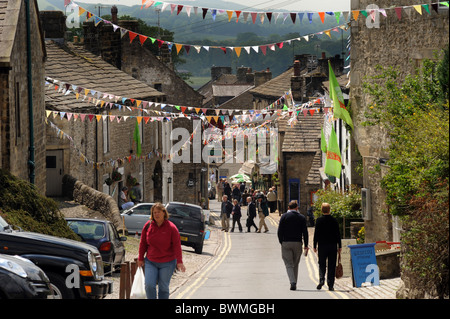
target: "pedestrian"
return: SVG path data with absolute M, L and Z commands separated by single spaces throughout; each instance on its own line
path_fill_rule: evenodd
M 222 179 L 221 178 L 217 184 L 217 197 L 219 202 L 223 201 L 222 200 L 222 198 L 224 194 L 224 184 Z
M 134 206 L 134 202 L 128 200 L 127 196 L 128 192 L 128 188 L 125 186 L 123 186 L 121 191 L 119 195 L 118 204 L 120 210 L 125 210 L 130 208 Z
M 261 193 L 257 195 L 257 200 L 256 205 L 258 213 L 258 216 L 260 220 L 259 227 L 258 231 L 255 232 L 260 233 L 262 228 L 264 227 L 265 229 L 264 233 L 269 231 L 267 224 L 265 222 L 265 217 L 269 215 L 269 213 L 267 203 L 263 194 Z
M 237 184 L 236 183 L 233 187 L 232 193 L 233 199 L 233 200 L 235 199 L 239 201 L 237 202 L 240 202 L 241 194 L 240 190 L 239 189 Z
M 258 227 L 256 225 L 254 221 L 254 219 L 256 216 L 256 206 L 254 202 L 252 201 L 252 197 L 248 195 L 247 200 L 248 205 L 247 212 L 247 219 L 246 224 L 247 228 L 247 232 L 249 232 L 251 231 L 251 227 L 254 226 L 256 230 L 254 231 L 258 231 Z
M 267 196 L 268 205 L 270 209 L 270 213 L 275 213 L 276 209 L 277 200 L 277 196 L 275 192 L 274 191 L 274 187 L 270 188 L 268 193 Z
M 306 223 L 306 219 L 298 210 L 298 206 L 297 201 L 293 200 L 288 205 L 289 210 L 281 216 L 277 233 L 281 248 L 282 258 L 284 262 L 290 283 L 290 290 L 296 290 L 298 275 L 298 268 L 302 253 L 302 240 L 306 257 L 307 254 L 309 238 Z
M 134 186 L 132 188 L 130 192 L 130 197 L 135 204 L 141 202 L 142 195 L 140 187 L 140 183 L 138 182 L 136 182 Z
M 233 202 L 232 214 L 233 218 L 231 232 L 234 232 L 235 224 L 237 222 L 239 229 L 240 232 L 242 232 L 242 226 L 240 220 L 242 215 L 241 212 L 241 208 L 237 199 L 234 199 Z
M 318 247 L 319 269 L 319 283 L 316 289 L 321 289 L 325 281 L 325 274 L 327 271 L 327 284 L 330 291 L 334 290 L 335 273 L 336 265 L 337 253 L 340 253 L 342 247 L 338 221 L 330 215 L 331 207 L 329 203 L 322 203 L 321 210 L 323 215 L 317 218 L 314 235 L 314 252 L 317 252 L 317 245 Z
M 228 200 L 228 196 L 226 195 L 225 194 L 222 198 L 221 211 L 221 219 L 222 231 L 226 231 L 226 233 L 229 229 L 229 219 L 231 215 L 233 207 L 232 203 Z
M 139 247 L 138 262 L 138 267 L 144 267 L 145 279 L 145 286 L 146 294 L 148 299 L 169 299 L 169 284 L 175 268 L 184 273 L 185 267 L 183 263 L 180 236 L 178 229 L 172 222 L 168 220 L 168 213 L 164 205 L 160 203 L 155 203 L 151 209 L 151 214 L 150 219 L 145 225 L 142 231 Z M 155 289 L 158 284 L 158 293 Z
M 231 193 L 232 195 L 231 188 L 231 187 L 229 183 L 225 180 L 224 183 L 224 195 L 227 195 L 227 197 L 230 201 L 231 197 Z

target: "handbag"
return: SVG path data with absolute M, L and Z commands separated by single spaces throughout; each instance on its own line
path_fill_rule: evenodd
M 130 295 L 130 299 L 145 299 L 147 298 L 145 288 L 145 279 L 142 267 L 138 267 L 135 275 L 131 289 Z
M 341 255 L 339 251 L 338 256 L 338 263 L 336 267 L 335 276 L 338 279 L 342 277 L 343 277 L 343 267 L 341 263 Z

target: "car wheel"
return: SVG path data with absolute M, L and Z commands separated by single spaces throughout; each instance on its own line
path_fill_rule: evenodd
M 194 249 L 196 254 L 202 254 L 203 246 L 203 242 L 199 244 L 196 244 L 194 247 Z
M 51 272 L 47 272 L 49 273 L 46 273 L 50 281 L 50 284 L 52 288 L 53 292 L 53 299 L 74 299 L 75 297 L 73 290 L 66 287 L 66 284 L 64 278 L 58 274 Z

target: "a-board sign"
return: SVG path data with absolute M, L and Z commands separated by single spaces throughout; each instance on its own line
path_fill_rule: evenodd
M 341 263 L 343 267 L 343 277 L 351 277 L 352 271 L 351 263 L 350 248 L 347 247 L 350 245 L 355 245 L 357 244 L 356 239 L 342 239 L 341 241 L 342 245 L 341 258 Z
M 347 246 L 350 248 L 351 261 L 353 273 L 353 285 L 356 287 L 370 286 L 372 285 L 376 286 L 379 285 L 379 272 L 377 264 L 374 246 L 375 246 L 375 243 L 369 243 L 367 244 L 351 245 Z

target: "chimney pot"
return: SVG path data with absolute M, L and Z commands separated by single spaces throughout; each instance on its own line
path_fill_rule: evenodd
M 294 63 L 294 76 L 300 76 L 300 62 L 299 60 L 295 60 Z
M 118 9 L 114 4 L 111 8 L 112 23 L 114 24 L 118 24 Z

